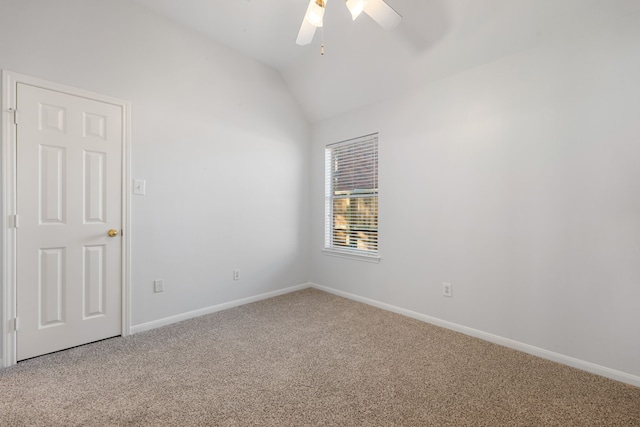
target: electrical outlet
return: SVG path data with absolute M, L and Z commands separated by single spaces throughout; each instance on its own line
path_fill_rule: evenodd
M 235 269 L 233 272 L 233 280 L 240 280 L 240 271 L 239 269 Z
M 442 295 L 446 297 L 452 297 L 452 284 L 448 283 L 443 283 L 442 286 Z
M 154 292 L 156 293 L 163 292 L 164 288 L 164 281 L 161 279 L 157 279 L 159 280 L 154 280 Z

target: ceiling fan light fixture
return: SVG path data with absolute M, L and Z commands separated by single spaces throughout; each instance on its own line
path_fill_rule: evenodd
M 385 29 L 392 29 L 398 26 L 403 17 L 387 4 L 385 0 L 345 0 L 346 5 L 351 14 L 354 21 L 363 11 L 376 22 Z M 303 46 L 307 45 L 311 43 L 318 27 L 322 27 L 327 0 L 309 0 L 308 6 L 296 39 L 296 44 Z M 321 54 L 324 54 L 324 42 L 322 45 Z
M 352 16 L 352 19 L 355 21 L 357 18 L 363 11 L 367 4 L 367 0 L 346 0 L 346 5 Z
M 310 4 L 305 19 L 311 24 L 316 27 L 323 27 L 323 18 L 326 4 L 326 0 L 316 0 Z

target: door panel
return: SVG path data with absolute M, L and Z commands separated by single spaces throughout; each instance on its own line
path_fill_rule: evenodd
M 121 106 L 25 84 L 17 83 L 17 108 L 20 114 L 17 129 L 17 211 L 20 222 L 17 232 L 17 314 L 21 324 L 17 334 L 17 361 L 122 334 L 121 236 L 108 237 L 108 229 L 121 230 L 123 124 Z

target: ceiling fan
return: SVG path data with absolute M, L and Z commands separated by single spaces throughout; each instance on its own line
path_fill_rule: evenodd
M 346 5 L 354 21 L 363 11 L 385 29 L 393 29 L 401 22 L 402 16 L 400 15 L 383 0 L 346 0 Z M 296 42 L 299 45 L 306 45 L 311 43 L 317 28 L 323 26 L 323 20 L 325 8 L 328 0 L 310 0 L 309 5 L 298 34 Z

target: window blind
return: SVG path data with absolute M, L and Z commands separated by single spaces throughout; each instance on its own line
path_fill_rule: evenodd
M 325 232 L 325 249 L 365 256 L 378 256 L 378 134 L 371 134 L 363 137 L 325 146 L 325 209 L 326 213 Z

